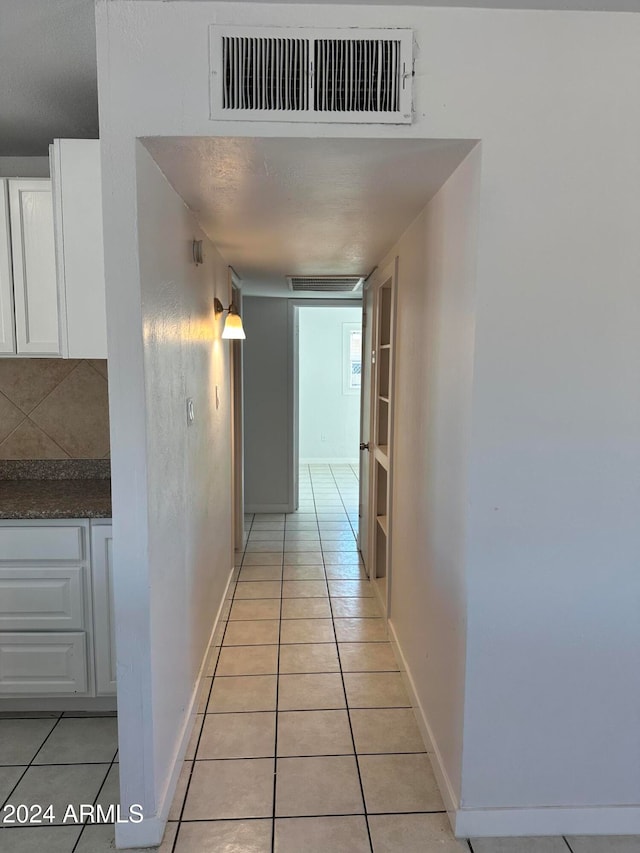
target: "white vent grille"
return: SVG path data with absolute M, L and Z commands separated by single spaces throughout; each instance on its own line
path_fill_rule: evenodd
M 211 26 L 210 34 L 211 118 L 292 121 L 407 123 L 411 121 L 412 37 L 409 30 L 336 30 L 220 27 Z
M 295 292 L 318 292 L 322 293 L 331 292 L 355 293 L 361 289 L 364 278 L 363 276 L 334 275 L 332 276 L 289 276 L 288 278 L 290 289 Z

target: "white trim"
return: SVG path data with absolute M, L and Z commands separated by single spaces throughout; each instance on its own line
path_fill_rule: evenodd
M 293 511 L 288 503 L 281 504 L 245 504 L 245 514 L 264 513 L 289 513 Z
M 341 457 L 323 457 L 321 458 L 302 458 L 298 461 L 300 465 L 312 465 L 331 464 L 338 465 L 340 464 L 357 466 L 359 463 L 358 457 L 349 458 Z
M 414 682 L 398 640 L 393 623 L 389 618 L 387 622 L 390 643 L 400 668 L 401 674 L 411 701 L 420 732 L 428 752 L 441 795 L 443 799 L 449 820 L 454 831 L 456 827 L 456 817 L 458 813 L 458 799 L 453 785 L 448 775 L 425 711 L 418 697 Z
M 461 809 L 457 811 L 454 831 L 458 838 L 475 837 L 537 836 L 588 835 L 640 835 L 640 806 L 551 807 L 496 809 Z
M 154 847 L 160 844 L 164 835 L 169 812 L 173 801 L 178 780 L 183 768 L 186 753 L 196 719 L 199 705 L 201 684 L 209 653 L 227 598 L 228 590 L 234 574 L 234 566 L 229 571 L 228 580 L 215 618 L 186 714 L 178 744 L 174 752 L 173 766 L 164 788 L 158 799 L 157 814 L 147 817 L 139 823 L 116 823 L 116 848 Z
M 430 758 L 451 826 L 457 838 L 583 835 L 640 835 L 640 805 L 572 807 L 490 808 L 469 809 L 460 808 L 452 783 L 448 776 L 425 712 L 418 698 L 414 683 L 391 620 L 387 620 L 389 638 L 411 701 L 420 731 Z

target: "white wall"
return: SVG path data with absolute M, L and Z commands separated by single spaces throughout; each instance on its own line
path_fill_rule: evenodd
M 640 728 L 640 623 L 637 606 L 640 595 L 640 495 L 636 486 L 640 460 L 640 387 L 636 379 L 640 356 L 640 246 L 636 229 L 640 220 L 639 91 L 640 16 L 620 14 L 495 11 L 387 6 L 312 6 L 98 0 L 98 38 L 110 347 L 120 366 L 112 391 L 115 502 L 127 551 L 144 565 L 149 557 L 133 522 L 146 525 L 146 489 L 125 490 L 146 469 L 144 412 L 124 432 L 126 405 L 138 400 L 143 380 L 139 301 L 140 283 L 136 237 L 134 137 L 149 135 L 359 136 L 481 139 L 483 152 L 475 303 L 475 342 L 470 434 L 466 573 L 467 649 L 462 769 L 457 828 L 471 833 L 640 831 Z M 415 121 L 409 127 L 210 122 L 207 27 L 211 22 L 325 26 L 327 21 L 344 26 L 410 26 L 416 33 Z
M 467 480 L 473 364 L 476 236 L 480 179 L 480 146 L 462 163 L 378 267 L 383 270 L 397 255 L 398 261 L 394 399 L 393 506 L 391 624 L 411 676 L 420 707 L 421 721 L 438 753 L 446 783 L 457 800 L 461 789 L 466 641 L 466 524 L 468 485 Z
M 301 464 L 324 460 L 357 462 L 359 457 L 360 399 L 359 392 L 344 393 L 344 324 L 362 324 L 362 308 L 318 307 L 298 308 L 299 455 Z
M 118 708 L 120 720 L 120 758 L 123 804 L 142 803 L 149 831 L 161 834 L 173 793 L 172 787 L 193 718 L 197 679 L 232 566 L 231 512 L 229 345 L 220 340 L 221 324 L 211 312 L 214 293 L 228 302 L 226 268 L 212 245 L 205 240 L 205 263 L 198 268 L 189 260 L 191 239 L 203 238 L 193 218 L 146 151 L 137 144 L 136 169 L 139 258 L 139 329 L 128 334 L 139 341 L 142 359 L 135 366 L 143 381 L 125 409 L 116 403 L 112 410 L 112 434 L 120 437 L 112 451 L 114 482 L 114 538 L 118 663 Z M 110 345 L 110 374 L 118 389 L 131 388 L 132 363 L 117 348 Z M 112 287 L 110 311 L 125 311 L 129 294 L 116 296 Z M 186 423 L 186 397 L 193 398 L 196 417 L 192 427 Z M 215 384 L 219 385 L 220 409 L 215 409 Z M 143 421 L 144 435 L 137 435 L 136 422 Z M 120 840 L 127 841 L 126 826 Z
M 293 510 L 293 362 L 293 332 L 288 300 L 275 298 L 245 297 L 243 301 L 243 323 L 247 337 L 243 347 L 244 405 L 244 433 L 245 511 L 250 512 L 280 512 Z

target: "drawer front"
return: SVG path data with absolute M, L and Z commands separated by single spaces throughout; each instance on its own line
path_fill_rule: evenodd
M 54 561 L 79 562 L 85 560 L 85 527 L 78 525 L 49 525 L 38 523 L 37 525 L 11 526 L 0 526 L 0 562 L 18 561 Z
M 0 633 L 0 695 L 36 694 L 64 694 L 87 693 L 87 681 L 86 638 L 84 632 L 39 634 L 33 633 Z
M 84 628 L 84 566 L 60 567 L 5 567 L 0 565 L 0 631 L 68 630 L 79 630 Z

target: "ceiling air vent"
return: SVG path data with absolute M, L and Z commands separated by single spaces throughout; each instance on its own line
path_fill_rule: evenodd
M 334 293 L 338 292 L 343 293 L 355 293 L 360 291 L 364 280 L 364 276 L 337 275 L 329 276 L 288 276 L 289 286 L 292 291 L 297 292 L 312 292 L 325 293 L 330 292 Z
M 211 25 L 210 33 L 211 119 L 245 120 L 380 123 L 411 123 L 412 35 L 411 30 L 261 28 L 221 27 Z

